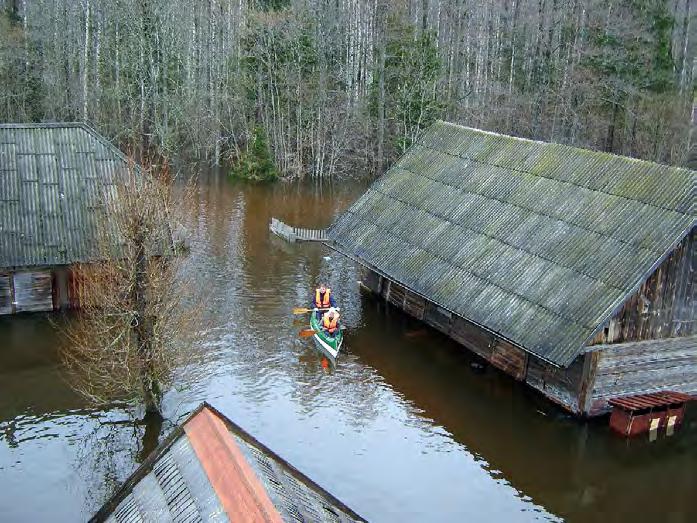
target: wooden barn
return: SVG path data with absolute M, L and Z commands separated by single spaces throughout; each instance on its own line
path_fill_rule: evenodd
M 44 311 L 76 306 L 79 302 L 79 280 L 71 269 L 74 264 L 93 261 L 97 255 L 97 232 L 109 219 L 108 205 L 116 194 L 116 183 L 130 172 L 128 160 L 118 149 L 85 124 L 0 124 L 0 314 L 10 314 L 27 311 Z
M 348 507 L 205 402 L 163 441 L 91 520 L 91 522 L 126 523 L 155 522 L 264 522 L 268 523 L 299 522 L 353 523 L 366 521 Z
M 499 135 L 439 121 L 346 212 L 337 218 L 327 233 L 333 247 L 361 264 L 363 286 L 409 314 L 442 331 L 501 370 L 532 387 L 575 414 L 592 416 L 607 412 L 611 398 L 669 390 L 689 394 L 697 394 L 697 205 L 697 172 L 599 152 Z

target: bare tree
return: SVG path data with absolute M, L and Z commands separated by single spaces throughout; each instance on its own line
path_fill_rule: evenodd
M 695 80 L 692 66 L 697 48 L 694 0 L 390 0 L 207 0 L 194 3 L 177 0 L 3 0 L 0 19 L 0 121 L 89 119 L 105 135 L 168 153 L 179 151 L 211 161 L 241 159 L 257 128 L 262 127 L 281 177 L 329 177 L 346 173 L 382 171 L 413 138 L 435 118 L 524 137 L 561 142 L 675 164 L 684 162 Z
M 69 342 L 62 356 L 72 385 L 76 391 L 97 403 L 117 399 L 143 403 L 148 414 L 159 414 L 162 395 L 171 385 L 176 371 L 191 362 L 193 336 L 200 324 L 192 288 L 178 271 L 182 258 L 174 255 L 170 225 L 175 209 L 171 186 L 161 176 L 156 178 L 132 168 L 114 194 L 103 195 L 107 211 L 97 224 L 99 261 L 79 266 L 74 276 L 79 289 L 80 313 L 64 329 Z M 179 206 L 189 198 L 178 194 L 176 201 Z

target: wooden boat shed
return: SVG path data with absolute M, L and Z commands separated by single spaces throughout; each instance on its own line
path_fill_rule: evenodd
M 91 520 L 97 522 L 139 523 L 145 521 L 189 521 L 274 522 L 329 522 L 344 523 L 365 521 L 353 511 L 205 402 L 164 440 Z
M 79 305 L 79 286 L 71 268 L 77 263 L 94 261 L 97 254 L 97 229 L 109 221 L 108 204 L 115 195 L 117 181 L 129 173 L 129 162 L 121 151 L 85 124 L 56 123 L 52 124 L 0 124 L 0 314 L 12 314 L 17 312 L 54 310 Z
M 444 333 L 510 375 L 527 384 L 575 414 L 592 416 L 608 412 L 612 398 L 663 391 L 697 394 L 697 172 L 599 152 L 506 136 L 438 121 L 327 230 L 331 245 L 362 265 L 362 284 L 375 294 Z

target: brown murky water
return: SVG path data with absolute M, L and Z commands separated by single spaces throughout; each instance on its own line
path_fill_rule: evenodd
M 353 264 L 319 245 L 288 244 L 268 233 L 270 216 L 309 226 L 323 227 L 363 191 L 362 182 L 320 188 L 282 185 L 255 187 L 231 183 L 224 176 L 212 174 L 201 180 L 194 223 L 198 234 L 187 265 L 208 292 L 202 305 L 213 326 L 201 335 L 200 344 L 205 356 L 190 379 L 166 396 L 163 434 L 205 399 L 371 521 L 525 521 L 565 519 L 571 521 L 651 521 L 687 522 L 697 520 L 697 419 L 693 409 L 683 430 L 670 440 L 628 442 L 610 435 L 605 422 L 579 423 L 509 378 L 489 369 L 472 368 L 472 358 L 444 337 L 358 291 Z M 119 405 L 100 410 L 90 408 L 67 387 L 55 363 L 60 341 L 43 315 L 0 318 L 0 521 L 84 521 L 157 441 L 158 426 L 132 425 Z M 326 374 L 310 342 L 298 339 L 290 308 L 307 303 L 309 290 L 321 279 L 327 279 L 337 293 L 348 328 L 344 351 L 334 372 Z

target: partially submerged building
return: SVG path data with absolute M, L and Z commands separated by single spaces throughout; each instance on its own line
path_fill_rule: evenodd
M 121 151 L 85 124 L 0 124 L 0 314 L 11 314 L 24 311 L 44 311 L 79 305 L 79 285 L 72 268 L 75 264 L 93 261 L 99 257 L 99 230 L 110 218 L 108 206 L 117 193 L 117 184 L 135 169 Z
M 382 177 L 326 231 L 333 247 L 357 261 L 363 268 L 362 284 L 375 294 L 444 333 L 516 379 L 528 384 L 573 413 L 590 416 L 608 412 L 611 398 L 666 390 L 697 394 L 697 172 L 599 152 L 499 135 L 439 121 Z
M 92 522 L 193 521 L 300 522 L 332 522 L 343 523 L 365 521 L 353 511 L 205 402 L 165 439 L 93 518 Z

